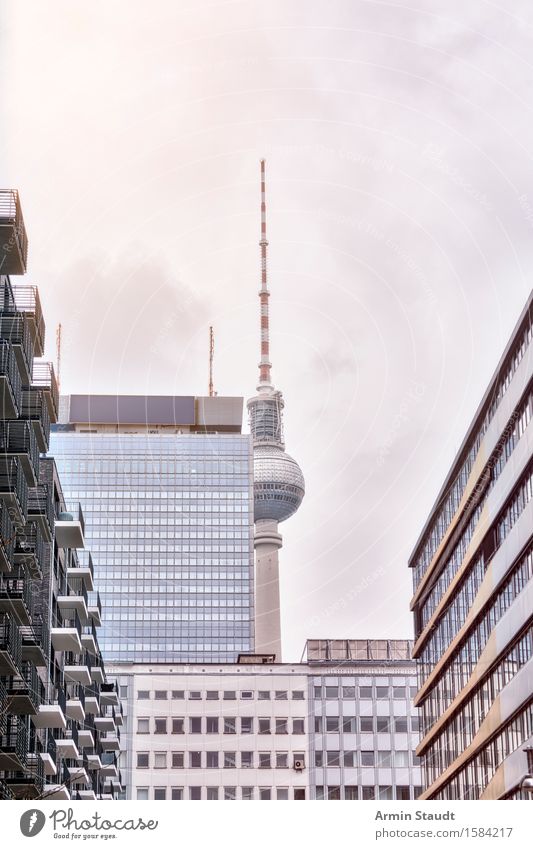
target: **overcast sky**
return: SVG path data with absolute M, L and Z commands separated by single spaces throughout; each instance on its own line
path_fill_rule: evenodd
M 201 394 L 207 391 L 208 325 L 216 332 L 215 384 L 219 394 L 253 395 L 257 379 L 259 256 L 259 159 L 266 156 L 273 376 L 286 401 L 286 449 L 301 463 L 308 491 L 299 513 L 285 524 L 281 563 L 285 659 L 298 659 L 306 637 L 402 637 L 411 635 L 409 554 L 531 288 L 533 265 L 533 66 L 533 9 L 530 2 L 415 0 L 409 3 L 348 0 L 279 0 L 240 2 L 105 0 L 3 0 L 0 10 L 0 186 L 20 189 L 30 242 L 29 282 L 39 284 L 47 325 L 47 353 L 53 358 L 56 323 L 63 323 L 62 392 Z

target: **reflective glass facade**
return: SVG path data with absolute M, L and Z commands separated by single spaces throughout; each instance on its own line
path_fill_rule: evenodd
M 68 428 L 52 433 L 50 449 L 60 470 L 67 503 L 82 501 L 87 522 L 87 536 L 93 555 L 103 608 L 102 653 L 107 660 L 146 662 L 233 662 L 239 652 L 253 649 L 253 504 L 251 439 L 238 434 L 92 433 L 75 432 Z

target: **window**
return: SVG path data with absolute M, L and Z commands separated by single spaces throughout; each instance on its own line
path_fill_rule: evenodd
M 224 691 L 223 695 L 223 699 L 226 700 L 236 700 L 236 691 Z
M 201 786 L 194 786 L 189 788 L 189 796 L 190 800 L 201 800 Z
M 219 699 L 219 695 L 218 691 L 207 690 L 206 695 L 206 699 L 209 700 L 217 700 Z
M 316 800 L 323 800 L 324 798 L 324 787 L 322 786 L 317 786 L 315 792 L 315 796 Z
M 322 722 L 322 717 L 318 716 L 315 716 L 314 727 L 314 729 L 316 733 L 320 733 L 322 731 L 322 727 L 323 723 Z
M 249 734 L 253 733 L 253 717 L 241 717 L 241 734 Z
M 302 690 L 293 690 L 292 693 L 292 699 L 295 700 L 304 700 L 304 691 Z
M 363 767 L 368 766 L 374 766 L 375 761 L 374 752 L 372 751 L 361 751 L 361 764 Z
M 356 690 L 355 686 L 342 686 L 342 699 L 356 699 Z
M 241 699 L 244 700 L 252 700 L 253 698 L 253 691 L 252 691 L 244 690 L 246 691 L 241 691 Z
M 137 753 L 137 768 L 149 768 L 149 753 Z
M 387 718 L 377 717 L 377 733 L 386 733 L 390 731 L 389 719 Z
M 354 767 L 357 765 L 356 760 L 356 751 L 344 751 L 344 767 Z
M 258 720 L 259 726 L 259 734 L 270 734 L 270 718 L 261 718 Z
M 154 768 L 159 769 L 165 769 L 167 765 L 167 752 L 154 752 Z
M 276 791 L 276 799 L 279 800 L 288 800 L 289 796 L 288 792 L 288 788 L 277 788 Z
M 394 755 L 395 765 L 397 767 L 409 767 L 409 752 L 406 750 L 397 750 Z
M 259 796 L 260 800 L 271 800 L 271 788 L 259 788 Z
M 381 700 L 390 698 L 389 697 L 389 688 L 387 687 L 381 686 L 377 686 L 376 689 L 376 697 Z
M 340 766 L 340 751 L 327 751 L 327 766 Z
M 410 800 L 410 790 L 409 786 L 396 786 L 396 800 Z
M 207 787 L 207 800 L 218 800 L 219 798 L 219 791 L 218 787 Z
M 276 768 L 288 768 L 288 752 L 276 752 Z
M 372 687 L 365 686 L 361 686 L 359 689 L 359 697 L 362 699 L 372 699 Z
M 315 752 L 315 767 L 322 767 L 323 765 L 323 752 L 319 750 Z
M 149 733 L 149 718 L 139 718 L 137 725 L 137 733 L 141 734 L 145 734 Z
M 392 757 L 390 751 L 377 751 L 377 767 L 388 767 L 392 766 Z
M 275 734 L 288 734 L 288 720 L 284 718 L 275 718 Z
M 328 786 L 327 790 L 328 794 L 327 796 L 328 800 L 341 800 L 340 790 L 340 786 Z
M 402 733 L 407 732 L 407 719 L 404 717 L 396 717 L 394 720 L 394 727 L 396 732 Z
M 259 768 L 271 768 L 271 756 L 270 751 L 266 753 L 259 753 Z
M 167 691 L 159 690 L 155 690 L 155 700 L 167 700 L 168 696 L 168 692 Z
M 166 798 L 166 788 L 162 787 L 158 787 L 160 788 L 154 788 L 154 800 L 165 800 Z
M 258 694 L 258 699 L 261 700 L 270 700 L 270 691 L 259 691 Z
M 137 694 L 138 701 L 139 700 L 149 700 L 150 696 L 150 691 L 143 690 L 139 690 Z
M 326 686 L 325 689 L 325 695 L 326 699 L 337 699 L 339 696 L 339 688 L 335 686 Z
M 246 769 L 249 768 L 253 768 L 253 751 L 241 751 L 241 767 Z
M 172 699 L 178 700 L 180 699 L 184 699 L 184 691 L 182 690 L 172 690 L 171 695 Z
M 174 787 L 172 788 L 171 789 L 171 799 L 174 800 L 183 800 L 183 788 L 181 787 Z
M 201 768 L 201 751 L 190 751 L 189 754 L 189 764 L 191 768 Z
M 218 768 L 219 762 L 219 755 L 218 751 L 206 751 L 206 768 Z
M 306 792 L 305 788 L 295 788 L 294 791 L 294 800 L 305 800 L 306 798 Z
M 293 734 L 304 734 L 305 732 L 304 723 L 304 719 L 293 719 Z
M 201 700 L 202 696 L 201 691 L 190 691 L 189 694 L 189 699 L 192 700 Z
M 219 725 L 219 717 L 206 717 L 206 734 L 213 734 L 218 733 Z
M 190 733 L 198 733 L 198 734 L 202 733 L 202 717 L 190 717 Z
M 314 686 L 314 698 L 317 699 L 321 699 L 322 695 L 322 687 L 320 686 Z
M 137 800 L 148 800 L 148 788 L 137 788 L 136 792 L 136 796 Z
M 224 768 L 236 768 L 236 753 L 227 751 L 224 754 L 224 760 L 223 764 Z
M 236 717 L 224 717 L 224 734 L 236 734 Z
M 372 717 L 361 717 L 361 732 L 366 733 L 373 732 L 374 728 L 374 722 Z
M 224 787 L 224 800 L 235 800 L 236 798 L 236 788 L 234 787 Z
M 362 799 L 365 800 L 374 800 L 375 798 L 375 791 L 374 787 L 370 787 L 364 786 L 362 789 Z
M 154 724 L 155 728 L 155 734 L 167 734 L 167 722 L 166 718 L 155 718 Z
M 120 685 L 119 690 L 121 700 L 122 699 L 127 699 L 128 689 L 127 685 Z
M 287 700 L 288 696 L 288 695 L 287 691 L 280 691 L 276 690 L 275 693 L 275 699 L 278 700 Z
M 326 719 L 326 731 L 333 732 L 339 732 L 339 717 L 335 717 L 328 716 Z
M 393 686 L 393 698 L 396 699 L 404 699 L 405 697 L 405 687 L 401 686 Z
M 184 752 L 172 752 L 172 768 L 176 769 L 180 769 L 184 768 Z
M 416 686 L 412 686 L 410 687 L 409 688 L 409 694 L 411 699 L 414 699 L 415 696 L 418 691 L 418 689 Z
M 356 733 L 356 717 L 347 717 L 347 716 L 343 718 L 343 731 L 347 733 Z
M 358 800 L 358 786 L 345 786 L 344 792 L 344 796 L 345 800 Z
M 254 796 L 253 792 L 254 788 L 252 787 L 242 787 L 242 800 L 253 800 Z
M 413 732 L 418 732 L 420 729 L 420 721 L 418 716 L 411 716 L 411 728 Z
M 392 786 L 380 786 L 378 789 L 378 798 L 386 800 L 392 800 L 393 796 L 392 793 Z
M 172 734 L 184 734 L 184 718 L 172 718 Z

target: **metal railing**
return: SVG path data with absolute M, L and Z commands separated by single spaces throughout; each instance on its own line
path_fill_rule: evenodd
M 21 601 L 24 606 L 27 618 L 31 616 L 33 605 L 33 595 L 30 581 L 27 576 L 19 574 L 18 575 L 0 576 L 0 600 L 7 602 Z
M 80 652 L 66 652 L 64 655 L 65 673 L 68 667 L 75 666 L 86 666 L 90 675 L 92 667 L 90 657 L 88 652 L 84 650 Z
M 28 503 L 29 493 L 26 478 L 20 461 L 15 457 L 8 458 L 0 456 L 0 497 L 5 496 L 15 496 L 18 506 L 21 518 L 26 520 L 28 513 Z
M 23 267 L 20 271 L 25 271 L 27 262 L 28 242 L 19 196 L 17 190 L 0 190 L 0 225 L 4 228 L 9 227 L 12 231 L 12 235 L 8 238 L 3 238 L 3 253 L 8 258 L 16 244 L 19 253 L 22 259 Z M 8 273 L 17 273 L 14 271 L 8 271 L 11 265 L 7 264 L 7 268 L 3 269 Z M 11 245 L 11 239 L 15 241 Z
M 55 422 L 57 421 L 59 405 L 59 389 L 57 380 L 55 374 L 53 363 L 48 361 L 34 360 L 33 364 L 32 381 L 31 380 L 32 387 L 41 388 L 49 398 L 49 411 L 51 419 Z
M 13 561 L 15 538 L 15 534 L 8 507 L 3 500 L 0 499 L 0 550 L 2 551 L 6 566 L 11 568 Z
M 4 755 L 9 754 L 17 757 L 21 764 L 25 764 L 28 750 L 28 735 L 25 718 L 15 715 L 8 715 L 6 731 L 0 737 L 0 749 Z
M 17 535 L 14 545 L 14 561 L 26 563 L 31 570 L 32 565 L 38 573 L 42 573 L 46 562 L 46 548 L 41 528 L 35 521 L 28 521 L 23 528 Z
M 55 520 L 52 493 L 52 489 L 48 484 L 43 483 L 29 489 L 28 500 L 28 519 L 34 519 L 41 518 L 46 522 L 51 536 L 53 532 Z
M 91 607 L 97 607 L 98 611 L 101 618 L 102 608 L 99 592 L 97 591 L 93 591 L 89 593 L 89 597 L 88 606 Z
M 43 618 L 41 614 L 32 614 L 32 625 L 25 626 L 21 626 L 22 649 L 23 657 L 34 654 L 37 647 L 40 655 L 48 662 L 50 655 L 50 633 L 49 624 L 46 618 Z
M 6 653 L 14 667 L 19 671 L 21 663 L 21 635 L 19 626 L 16 623 L 11 613 L 7 612 L 0 612 L 0 651 Z
M 21 420 L 0 422 L 0 454 L 19 455 L 23 455 L 28 458 L 32 466 L 35 478 L 38 478 L 39 462 L 39 449 L 33 428 L 28 421 Z
M 28 382 L 31 378 L 34 353 L 33 341 L 28 323 L 24 314 L 20 313 L 12 315 L 2 315 L 0 318 L 0 337 L 9 341 L 19 349 L 20 354 L 19 365 L 22 364 L 25 373 L 22 377 L 26 377 Z
M 43 703 L 44 697 L 44 687 L 35 667 L 32 663 L 24 662 L 21 665 L 21 677 L 19 679 L 12 677 L 7 688 L 10 697 L 27 696 L 31 703 L 34 709 L 34 713 L 37 713 L 38 707 Z
M 90 649 L 87 648 L 87 651 L 94 656 L 98 656 L 99 652 L 98 642 L 96 628 L 92 620 L 89 624 L 84 626 L 82 632 L 82 636 L 90 636 L 93 638 L 95 645 L 95 650 L 94 652 Z
M 20 414 L 22 402 L 22 380 L 19 368 L 14 352 L 13 347 L 9 341 L 2 339 L 0 341 L 0 377 L 6 378 L 10 388 L 11 401 L 17 414 Z M 2 407 L 7 408 L 5 394 L 7 388 L 3 387 Z
M 44 348 L 45 336 L 45 324 L 37 286 L 29 284 L 20 284 L 16 283 L 12 288 L 15 305 L 17 310 L 26 314 L 33 319 L 35 347 L 42 351 Z
M 48 449 L 50 430 L 50 417 L 44 394 L 44 389 L 37 388 L 25 388 L 22 390 L 21 409 L 21 418 L 35 422 L 39 425 L 39 431 L 37 435 L 39 447 L 44 454 Z

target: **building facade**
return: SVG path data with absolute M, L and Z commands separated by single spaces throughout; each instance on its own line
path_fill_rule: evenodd
M 418 665 L 419 690 L 415 701 L 421 712 L 422 738 L 418 751 L 423 761 L 427 787 L 423 799 L 500 799 L 521 797 L 520 784 L 528 769 L 526 750 L 533 745 L 533 441 L 531 418 L 533 405 L 533 367 L 532 344 L 533 296 L 530 296 L 436 501 L 410 559 L 414 592 L 411 606 L 414 613 L 416 640 L 413 653 Z
M 0 192 L 0 268 L 7 273 L 0 275 L 0 799 L 78 799 L 113 798 L 121 789 L 116 761 L 119 742 L 120 711 L 116 689 L 107 681 L 95 631 L 100 622 L 100 605 L 94 590 L 91 557 L 84 551 L 83 516 L 79 507 L 73 515 L 67 512 L 54 460 L 43 456 L 48 449 L 50 424 L 57 419 L 58 390 L 52 366 L 43 360 L 45 328 L 37 287 L 12 282 L 11 276 L 24 274 L 28 245 L 17 192 Z
M 252 450 L 250 437 L 241 434 L 242 399 L 217 397 L 69 396 L 62 399 L 60 421 L 52 433 L 51 448 L 58 464 L 68 504 L 82 501 L 88 522 L 87 539 L 94 553 L 105 618 L 100 642 L 105 660 L 154 663 L 235 661 L 240 652 L 252 649 L 254 620 Z
M 421 775 L 414 749 L 418 741 L 417 716 L 410 703 L 416 680 L 415 666 L 409 659 L 409 641 L 338 641 L 308 641 L 307 661 L 297 664 L 274 664 L 273 657 L 241 656 L 241 663 L 222 665 L 162 665 L 148 669 L 146 665 L 122 664 L 110 667 L 124 707 L 123 751 L 121 769 L 128 799 L 273 800 L 416 798 L 421 791 Z

